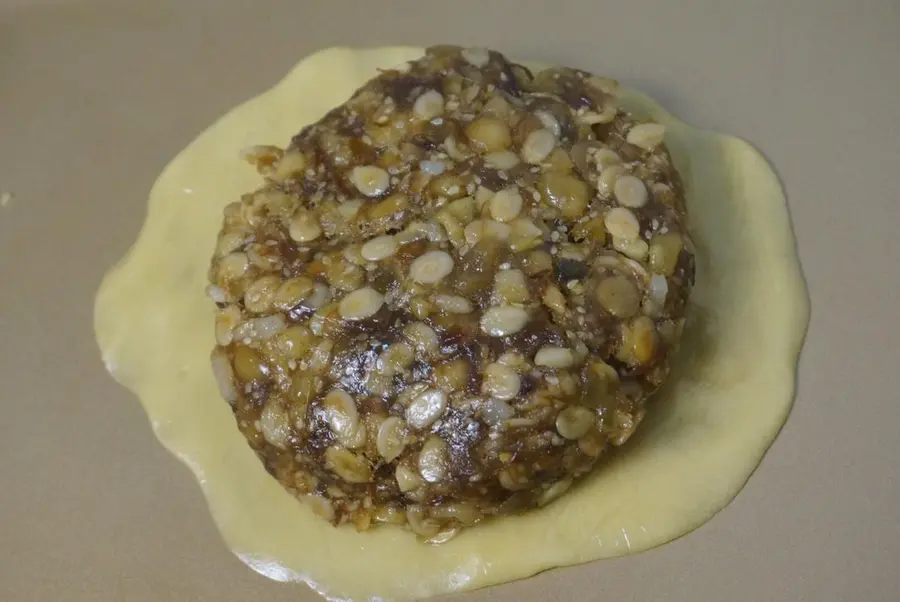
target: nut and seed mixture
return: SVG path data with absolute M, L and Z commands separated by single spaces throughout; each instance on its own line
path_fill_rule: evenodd
M 665 126 L 637 121 L 617 105 L 617 82 L 574 69 L 554 68 L 534 74 L 491 50 L 442 46 L 400 69 L 384 71 L 319 121 L 297 133 L 286 149 L 259 145 L 244 152 L 265 183 L 227 207 L 209 275 L 208 295 L 217 303 L 213 371 L 243 433 L 272 476 L 327 520 L 366 529 L 378 523 L 403 524 L 428 542 L 440 542 L 482 519 L 544 505 L 561 495 L 611 447 L 625 443 L 644 416 L 646 399 L 667 376 L 668 358 L 678 343 L 694 270 L 692 247 L 686 233 L 682 186 L 664 144 Z

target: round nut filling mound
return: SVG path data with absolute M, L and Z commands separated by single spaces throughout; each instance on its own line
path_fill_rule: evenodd
M 212 368 L 239 427 L 268 470 L 283 486 L 328 520 L 366 529 L 378 523 L 403 524 L 427 541 L 440 542 L 483 519 L 544 505 L 561 495 L 611 447 L 624 444 L 644 417 L 646 399 L 663 381 L 679 339 L 694 270 L 693 249 L 686 233 L 682 186 L 664 144 L 664 126 L 639 122 L 618 106 L 615 81 L 570 68 L 550 69 L 534 74 L 493 51 L 441 46 L 402 68 L 382 72 L 344 103 L 295 136 L 287 147 L 255 146 L 244 154 L 264 178 L 262 187 L 228 206 L 210 270 L 209 294 L 218 306 Z

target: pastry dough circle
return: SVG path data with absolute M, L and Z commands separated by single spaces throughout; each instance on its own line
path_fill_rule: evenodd
M 684 340 L 667 385 L 649 402 L 647 418 L 626 447 L 550 506 L 518 516 L 486 522 L 439 546 L 423 546 L 409 532 L 387 525 L 359 534 L 352 527 L 335 529 L 286 492 L 264 469 L 237 429 L 229 407 L 220 397 L 208 364 L 213 344 L 213 305 L 204 295 L 206 272 L 225 205 L 256 185 L 258 174 L 237 164 L 237 150 L 258 143 L 283 141 L 345 99 L 377 71 L 420 56 L 421 48 L 329 49 L 304 59 L 276 87 L 230 111 L 171 161 L 152 189 L 144 230 L 128 255 L 104 280 L 94 307 L 96 336 L 109 372 L 139 397 L 161 442 L 192 469 L 200 482 L 217 525 L 229 546 L 249 566 L 273 579 L 304 582 L 331 598 L 361 600 L 402 600 L 473 589 L 525 577 L 545 569 L 646 550 L 695 529 L 735 498 L 787 418 L 794 392 L 796 363 L 808 320 L 808 303 L 786 205 L 778 180 L 763 158 L 743 141 L 687 126 L 640 93 L 624 90 L 623 103 L 632 110 L 667 125 L 666 142 L 686 185 L 691 229 L 697 248 L 697 277 Z

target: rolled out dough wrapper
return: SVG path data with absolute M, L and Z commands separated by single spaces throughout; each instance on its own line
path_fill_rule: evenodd
M 103 282 L 95 305 L 95 329 L 104 360 L 113 377 L 138 395 L 160 441 L 192 469 L 201 484 L 215 522 L 233 552 L 254 569 L 276 580 L 304 582 L 331 599 L 404 600 L 473 589 L 529 576 L 545 569 L 643 551 L 684 535 L 705 522 L 734 498 L 763 456 L 788 415 L 794 392 L 796 363 L 808 320 L 808 303 L 784 197 L 775 174 L 759 154 L 741 140 L 688 127 L 641 93 L 626 90 L 621 94 L 626 108 L 666 125 L 666 142 L 685 183 L 692 235 L 697 248 L 697 275 L 682 346 L 668 381 L 651 402 L 645 422 L 627 445 L 559 500 L 539 510 L 482 523 L 440 546 L 421 545 L 409 532 L 387 525 L 360 534 L 351 527 L 335 528 L 301 504 L 268 475 L 237 429 L 229 407 L 220 397 L 209 366 L 214 308 L 204 294 L 210 250 L 220 224 L 222 207 L 256 185 L 258 175 L 237 165 L 237 150 L 262 141 L 284 140 L 346 99 L 380 68 L 388 68 L 421 55 L 421 48 L 329 49 L 306 58 L 272 89 L 230 111 L 172 160 L 152 189 L 146 222 L 135 246 Z

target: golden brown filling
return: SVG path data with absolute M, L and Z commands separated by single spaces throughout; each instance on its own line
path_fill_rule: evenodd
M 210 272 L 209 294 L 218 305 L 213 369 L 242 432 L 278 482 L 336 524 L 351 521 L 362 530 L 379 521 L 404 524 L 429 541 L 441 541 L 481 519 L 549 503 L 589 470 L 604 451 L 627 440 L 643 417 L 646 398 L 664 380 L 683 325 L 683 312 L 693 278 L 693 253 L 685 230 L 682 186 L 664 145 L 664 127 L 637 121 L 617 106 L 616 82 L 573 69 L 552 69 L 533 74 L 492 51 L 443 46 L 401 69 L 383 72 L 315 124 L 298 133 L 285 150 L 272 146 L 253 147 L 245 154 L 266 180 L 262 187 L 227 207 Z

